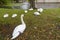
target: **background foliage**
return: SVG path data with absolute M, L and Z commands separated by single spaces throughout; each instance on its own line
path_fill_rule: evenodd
M 13 0 L 0 0 L 0 4 L 2 5 L 3 4 L 8 4 Z

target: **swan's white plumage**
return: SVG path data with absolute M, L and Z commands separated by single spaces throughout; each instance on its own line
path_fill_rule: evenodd
M 22 14 L 21 17 L 22 24 L 15 27 L 15 28 L 12 34 L 12 38 L 10 39 L 14 39 L 20 35 L 21 32 L 22 34 L 25 30 L 26 29 L 26 25 L 23 20 L 24 14 Z
M 40 9 L 37 9 L 37 11 L 40 11 Z
M 15 35 L 15 33 L 19 32 L 23 33 L 26 27 L 24 24 L 23 24 L 16 26 L 14 30 L 12 35 Z
M 3 18 L 4 16 L 4 18 L 8 17 L 8 14 L 4 14 Z
M 17 14 L 13 14 L 12 17 L 13 18 L 17 16 Z
M 40 13 L 38 12 L 34 12 L 34 15 L 40 15 Z
M 26 10 L 23 12 L 27 13 L 29 11 Z
M 33 8 L 28 9 L 31 10 L 33 10 Z
M 38 8 L 40 9 L 36 9 L 38 10 L 36 11 L 43 12 L 43 8 Z
M 17 31 L 15 34 L 14 32 L 14 36 L 13 34 L 11 39 L 14 39 L 21 34 L 19 32 L 18 33 Z

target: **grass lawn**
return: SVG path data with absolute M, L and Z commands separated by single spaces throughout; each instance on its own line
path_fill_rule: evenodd
M 21 24 L 20 16 L 21 14 L 25 14 L 24 19 L 25 22 L 27 26 L 25 32 L 15 39 L 18 40 L 60 40 L 60 8 L 52 9 L 44 9 L 44 10 L 41 14 L 40 16 L 35 16 L 33 13 L 37 10 L 29 11 L 27 12 L 29 13 L 24 13 L 24 10 L 14 9 L 1 9 L 0 7 L 0 39 L 3 40 L 10 40 L 13 29 L 18 25 Z M 3 15 L 6 13 L 10 14 L 9 15 L 9 17 L 7 18 L 3 18 Z M 13 16 L 11 15 L 15 13 L 17 13 L 18 16 L 15 18 L 10 17 Z
M 9 3 L 6 5 L 1 6 L 0 4 L 0 8 L 12 9 L 13 9 L 13 7 L 16 9 L 19 7 L 21 7 L 22 3 Z M 22 8 L 18 8 L 20 9 Z

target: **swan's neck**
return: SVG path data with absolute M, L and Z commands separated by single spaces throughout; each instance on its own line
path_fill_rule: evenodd
M 24 20 L 23 22 L 23 17 L 21 15 L 21 20 L 22 24 L 25 24 Z

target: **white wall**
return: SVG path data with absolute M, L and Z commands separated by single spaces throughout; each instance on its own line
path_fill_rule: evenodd
M 59 2 L 60 2 L 60 0 L 56 0 Z
M 37 0 L 37 2 L 60 2 L 60 0 Z
M 57 0 L 45 0 L 45 2 L 57 2 Z
M 37 2 L 44 2 L 44 0 L 37 0 Z

